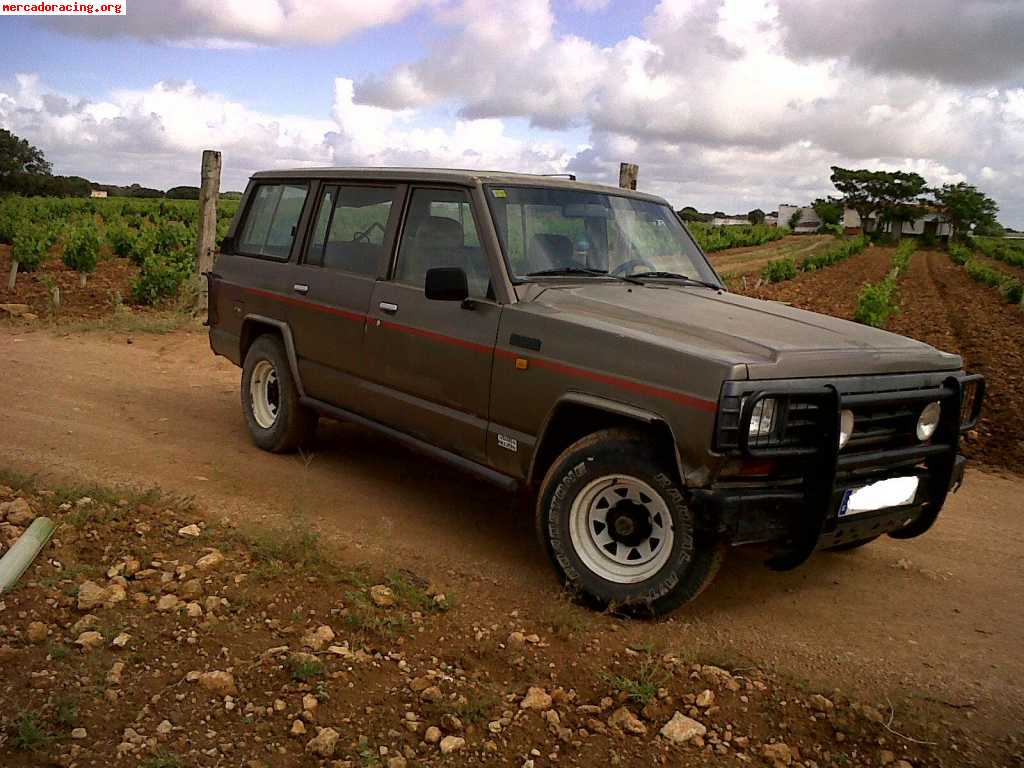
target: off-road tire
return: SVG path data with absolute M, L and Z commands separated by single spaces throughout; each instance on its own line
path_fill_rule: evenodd
M 243 366 L 241 380 L 241 404 L 253 442 L 261 449 L 275 453 L 287 453 L 312 442 L 318 420 L 317 414 L 299 403 L 298 390 L 292 375 L 284 345 L 278 336 L 271 334 L 263 334 L 253 341 L 247 352 Z M 253 411 L 251 384 L 254 368 L 262 361 L 268 361 L 273 367 L 277 378 L 278 396 L 277 415 L 270 428 L 263 428 L 257 421 Z
M 869 544 L 879 538 L 878 536 L 872 536 L 865 539 L 847 542 L 826 548 L 826 551 L 839 552 L 845 552 L 854 550 Z
M 671 471 L 657 460 L 649 440 L 639 431 L 618 428 L 600 431 L 585 437 L 568 447 L 550 466 L 539 489 L 536 510 L 537 533 L 555 568 L 567 588 L 597 607 L 642 614 L 662 614 L 696 598 L 713 580 L 724 558 L 726 546 L 717 536 L 697 529 L 695 517 Z M 626 584 L 604 578 L 588 567 L 575 549 L 569 529 L 572 501 L 594 479 L 617 474 L 635 477 L 655 490 L 667 506 L 673 527 L 673 542 L 668 560 L 657 572 L 643 581 Z

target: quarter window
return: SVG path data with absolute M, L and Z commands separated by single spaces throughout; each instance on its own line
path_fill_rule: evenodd
M 307 191 L 306 185 L 264 184 L 257 187 L 244 224 L 238 244 L 238 251 L 245 254 L 287 259 L 296 233 Z
M 375 277 L 384 249 L 385 234 L 396 191 L 394 187 L 329 186 L 322 194 L 316 222 L 305 260 L 306 264 Z

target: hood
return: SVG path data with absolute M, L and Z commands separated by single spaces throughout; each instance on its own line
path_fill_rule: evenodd
M 960 370 L 962 359 L 918 341 L 864 325 L 791 307 L 777 302 L 759 300 L 723 291 L 661 283 L 642 286 L 596 280 L 568 285 L 529 286 L 523 300 L 571 321 L 594 326 L 607 325 L 617 333 L 685 350 L 690 353 L 746 366 L 750 379 Z

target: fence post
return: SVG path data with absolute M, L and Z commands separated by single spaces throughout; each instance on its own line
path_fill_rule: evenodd
M 221 169 L 221 152 L 213 150 L 204 150 L 202 156 L 197 247 L 197 271 L 199 280 L 195 311 L 200 314 L 206 311 L 208 288 L 206 273 L 213 270 L 214 252 L 216 244 L 217 214 Z
M 620 163 L 619 180 L 619 187 L 625 189 L 636 190 L 637 186 L 638 168 L 637 164 L 623 162 Z

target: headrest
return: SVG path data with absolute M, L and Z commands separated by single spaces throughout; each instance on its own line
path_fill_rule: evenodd
M 428 216 L 421 221 L 415 235 L 417 243 L 422 247 L 453 248 L 461 248 L 464 244 L 464 233 L 461 223 L 453 219 L 445 217 Z
M 531 237 L 531 256 L 542 255 L 552 266 L 562 266 L 571 262 L 573 255 L 573 245 L 571 240 L 568 236 L 559 234 L 537 233 Z

